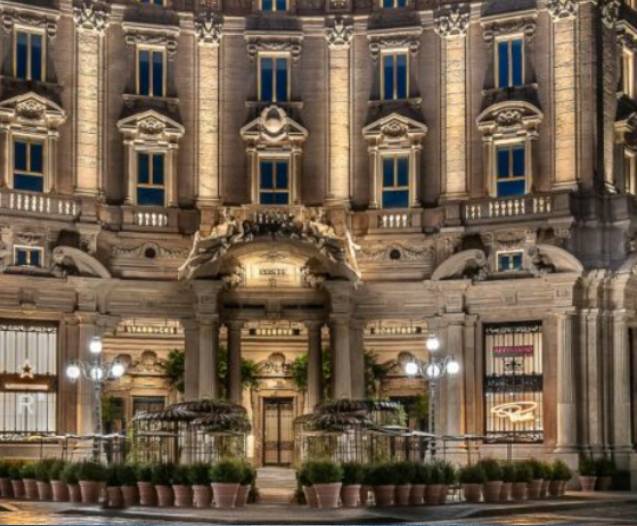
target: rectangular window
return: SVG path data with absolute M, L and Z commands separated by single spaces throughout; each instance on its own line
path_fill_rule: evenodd
M 150 4 L 159 6 L 163 6 L 164 4 L 164 0 L 141 0 L 141 3 L 148 4 Z
M 520 86 L 524 85 L 524 44 L 523 39 L 519 38 L 498 41 L 496 47 L 496 55 L 497 87 L 502 88 Z
M 287 102 L 289 98 L 289 62 L 287 57 L 281 57 L 263 56 L 259 58 L 259 97 L 261 101 L 268 102 Z
M 517 271 L 522 270 L 523 256 L 523 251 L 512 251 L 510 252 L 499 252 L 497 255 L 497 268 L 499 272 Z
M 19 190 L 37 192 L 43 192 L 44 186 L 44 170 L 43 147 L 43 143 L 14 139 L 13 186 L 14 190 Z
M 407 0 L 381 0 L 381 4 L 383 8 L 401 8 L 406 6 Z
M 53 325 L 30 325 L 0 320 L 0 433 L 14 433 L 18 434 L 37 433 L 56 433 L 56 394 L 57 372 L 57 328 Z
M 496 191 L 498 197 L 512 197 L 525 195 L 527 192 L 525 160 L 525 150 L 524 145 L 513 145 L 511 146 L 502 146 L 496 148 Z
M 491 324 L 485 326 L 485 380 L 484 384 L 486 433 L 489 441 L 509 440 L 525 442 L 541 442 L 543 438 L 543 375 L 542 326 L 541 322 L 521 322 L 523 323 Z
M 394 52 L 382 54 L 381 81 L 382 91 L 381 95 L 383 100 L 388 100 L 405 99 L 408 95 L 408 58 L 407 53 L 401 52 Z
M 42 248 L 38 247 L 20 246 L 14 246 L 14 265 L 19 266 L 42 267 Z
M 43 35 L 40 33 L 18 30 L 15 34 L 14 67 L 14 76 L 21 79 L 39 81 L 44 80 L 44 47 Z
M 164 97 L 165 73 L 165 57 L 164 50 L 138 49 L 138 94 L 147 96 Z
M 382 192 L 382 208 L 407 208 L 409 205 L 409 161 L 408 156 L 393 156 L 382 159 L 382 175 L 383 179 Z
M 637 195 L 637 155 L 635 152 L 628 150 L 624 150 L 624 179 L 625 191 L 630 194 Z
M 624 48 L 622 51 L 622 90 L 629 98 L 634 98 L 635 92 L 634 65 L 634 54 L 631 50 Z
M 287 0 L 261 0 L 261 10 L 265 12 L 283 12 L 287 11 Z
M 289 165 L 287 160 L 261 160 L 259 166 L 259 182 L 260 204 L 269 205 L 285 205 L 289 204 Z
M 156 153 L 138 152 L 137 157 L 137 205 L 165 207 L 165 177 L 164 173 L 165 169 L 165 155 L 162 153 Z
M 147 397 L 141 396 L 134 396 L 133 399 L 133 416 L 140 412 L 150 412 L 161 411 L 165 406 L 165 397 L 155 397 L 151 396 Z

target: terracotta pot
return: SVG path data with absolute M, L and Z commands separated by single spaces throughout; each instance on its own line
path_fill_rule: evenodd
M 543 498 L 547 498 L 548 496 L 548 492 L 550 481 L 550 480 L 545 479 L 543 482 L 540 492 L 540 497 Z
M 67 484 L 59 480 L 51 480 L 52 497 L 53 501 L 58 502 L 64 502 L 69 500 L 69 494 Z
M 356 484 L 352 485 L 346 485 L 342 486 L 341 495 L 341 499 L 344 507 L 356 507 L 360 506 L 361 500 L 361 485 Z
M 440 496 L 442 489 L 442 484 L 427 484 L 425 492 L 425 503 L 428 505 L 437 505 L 440 500 Z
M 543 479 L 534 479 L 529 483 L 528 492 L 528 499 L 532 500 L 536 500 L 540 498 L 543 483 Z
M 514 501 L 522 501 L 527 499 L 527 495 L 528 489 L 529 484 L 524 482 L 516 482 L 512 484 L 512 497 Z
M 80 503 L 81 501 L 81 493 L 79 484 L 67 484 L 67 488 L 69 495 L 69 501 L 73 503 Z
M 100 482 L 94 481 L 84 481 L 80 480 L 79 483 L 81 495 L 81 502 L 84 504 L 95 504 L 99 502 L 99 498 L 101 487 Z
M 507 501 L 511 500 L 512 483 L 510 482 L 503 482 L 502 485 L 500 495 L 500 501 L 503 502 L 507 502 Z
M 601 476 L 597 478 L 595 490 L 599 491 L 609 491 L 612 489 L 613 481 L 612 476 Z
M 39 495 L 37 487 L 37 483 L 35 479 L 22 479 L 24 484 L 25 494 L 25 498 L 31 500 L 39 500 Z
M 562 496 L 565 494 L 566 490 L 567 482 L 569 481 L 564 480 L 562 481 L 560 481 L 559 491 L 559 495 Z
M 11 484 L 13 496 L 14 498 L 21 499 L 25 497 L 25 489 L 24 484 L 22 479 L 19 479 L 15 480 L 11 480 Z
M 361 485 L 360 492 L 360 504 L 365 507 L 368 503 L 369 497 L 369 493 L 371 489 L 372 488 L 368 485 Z
M 247 505 L 251 487 L 248 483 L 247 485 L 240 485 L 237 495 L 236 503 L 236 507 L 244 507 Z
M 212 483 L 212 487 L 215 505 L 218 508 L 234 508 L 236 504 L 236 499 L 240 485 L 236 483 Z
M 173 506 L 174 502 L 174 496 L 173 491 L 171 486 L 165 485 L 155 485 L 155 489 L 157 494 L 157 505 L 160 507 L 169 507 Z
M 442 505 L 446 504 L 448 493 L 448 485 L 444 484 L 441 484 L 437 504 Z
M 496 503 L 501 501 L 501 493 L 503 482 L 501 481 L 489 481 L 484 484 L 484 498 L 485 502 L 490 503 Z
M 191 507 L 193 498 L 191 486 L 187 485 L 172 485 L 172 489 L 174 493 L 174 505 L 180 508 Z
M 480 502 L 483 490 L 483 484 L 463 484 L 462 487 L 464 497 L 466 501 L 472 503 L 476 503 Z
M 555 480 L 551 480 L 549 483 L 548 492 L 551 497 L 559 497 L 560 495 L 560 483 L 563 481 Z
M 126 507 L 134 506 L 138 504 L 139 500 L 139 495 L 137 486 L 122 486 L 121 489 L 125 508 Z
M 4 477 L 0 479 L 0 496 L 5 498 L 9 498 L 13 496 L 13 492 L 10 478 Z
M 410 503 L 411 488 L 411 484 L 402 484 L 396 486 L 395 491 L 395 504 L 399 506 L 408 506 Z
M 386 507 L 394 505 L 395 497 L 395 485 L 377 485 L 372 487 L 373 489 L 375 502 L 377 507 Z
M 137 485 L 139 493 L 140 505 L 143 506 L 157 506 L 157 494 L 154 486 L 151 482 L 138 481 Z
M 106 491 L 106 507 L 110 508 L 119 509 L 124 507 L 124 501 L 121 488 L 120 486 L 107 486 Z
M 51 486 L 49 482 L 37 481 L 36 484 L 37 484 L 39 500 L 42 501 L 48 501 L 52 500 L 52 490 Z
M 410 504 L 412 505 L 419 506 L 424 504 L 424 498 L 426 489 L 426 485 L 422 484 L 412 484 L 411 488 L 410 497 Z
M 305 497 L 306 503 L 310 508 L 318 508 L 318 502 L 315 490 L 312 486 L 303 486 L 303 492 Z
M 211 506 L 212 496 L 211 490 L 210 486 L 206 485 L 192 485 L 193 497 L 193 504 L 195 508 L 206 508 Z
M 341 482 L 334 483 L 314 484 L 313 487 L 317 495 L 318 507 L 322 509 L 338 508 L 342 484 Z
M 579 480 L 581 488 L 581 491 L 590 492 L 594 491 L 595 486 L 597 477 L 593 476 L 584 476 L 580 475 Z

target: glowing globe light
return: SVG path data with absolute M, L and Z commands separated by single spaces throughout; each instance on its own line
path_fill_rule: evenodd
M 100 354 L 102 351 L 102 342 L 100 338 L 99 337 L 96 337 L 92 338 L 89 344 L 89 351 L 93 354 Z
M 453 359 L 447 363 L 446 370 L 448 374 L 453 375 L 458 374 L 460 370 L 460 366 L 459 362 Z
M 66 376 L 71 380 L 76 380 L 80 377 L 81 373 L 80 367 L 75 364 L 71 364 L 67 366 L 66 371 Z
M 437 351 L 440 347 L 440 342 L 439 340 L 436 336 L 432 335 L 427 338 L 426 343 L 426 347 L 428 351 L 433 352 Z
M 425 373 L 428 378 L 433 379 L 440 377 L 442 371 L 441 370 L 440 366 L 434 363 L 432 363 L 427 366 L 425 370 Z
M 111 370 L 111 376 L 115 378 L 120 378 L 125 373 L 125 369 L 124 365 L 118 362 L 117 362 L 112 365 Z
M 418 365 L 415 361 L 410 361 L 405 364 L 405 373 L 409 376 L 414 376 L 418 373 L 419 369 Z

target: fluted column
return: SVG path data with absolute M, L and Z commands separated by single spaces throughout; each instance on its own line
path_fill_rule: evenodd
M 365 377 L 364 341 L 364 333 L 365 323 L 363 320 L 353 319 L 350 323 L 350 355 L 352 383 L 352 397 L 356 399 L 364 399 L 366 394 Z
M 342 316 L 332 316 L 329 323 L 330 329 L 332 361 L 332 397 L 335 399 L 346 398 L 348 399 L 352 398 L 352 383 L 351 364 L 349 324 L 349 318 Z
M 557 430 L 556 453 L 567 453 L 574 452 L 577 444 L 577 425 L 575 395 L 575 374 L 573 344 L 573 332 L 572 313 L 560 313 L 555 316 L 556 324 L 557 348 Z
M 628 330 L 626 322 L 626 313 L 624 309 L 617 309 L 610 314 L 612 346 L 611 387 L 611 434 L 611 445 L 615 453 L 627 453 L 632 451 L 631 429 L 630 425 L 631 419 L 630 384 L 630 362 L 628 340 Z
M 593 452 L 600 452 L 603 446 L 602 385 L 602 363 L 599 342 L 600 335 L 599 324 L 599 308 L 583 309 L 580 315 L 580 338 L 581 352 L 583 356 L 583 363 L 584 383 L 582 416 L 586 433 L 586 442 Z
M 307 409 L 311 412 L 316 405 L 321 401 L 323 380 L 322 369 L 322 349 L 321 334 L 322 322 L 316 321 L 310 321 L 305 324 L 308 332 L 308 343 L 307 396 Z
M 77 429 L 79 434 L 92 434 L 95 430 L 95 420 L 94 409 L 95 405 L 94 394 L 94 386 L 92 382 L 84 378 L 79 378 L 77 388 L 77 402 L 78 406 L 77 419 Z M 99 335 L 99 331 L 96 322 L 96 315 L 92 314 L 82 314 L 78 316 L 79 321 L 78 326 L 79 331 L 77 356 L 80 361 L 91 363 L 94 359 L 89 350 L 89 345 L 92 338 Z
M 219 394 L 219 385 L 217 374 L 217 360 L 219 336 L 219 327 L 218 318 L 200 319 L 199 326 L 199 354 L 198 373 L 199 377 L 198 394 L 200 399 L 207 398 L 217 398 Z
M 244 322 L 238 321 L 231 321 L 226 323 L 228 330 L 228 397 L 231 402 L 238 404 L 242 403 L 241 363 L 241 333 Z
M 464 420 L 464 410 L 465 406 L 464 401 L 464 383 L 463 379 L 464 369 L 463 342 L 464 324 L 464 314 L 451 319 L 447 328 L 447 335 L 444 349 L 447 355 L 452 356 L 460 365 L 460 372 L 454 375 L 447 375 L 446 380 L 446 433 L 452 435 L 458 435 L 464 433 L 465 429 Z
M 185 351 L 184 380 L 184 396 L 186 400 L 196 400 L 199 395 L 199 368 L 200 352 L 199 347 L 200 343 L 199 332 L 200 327 L 197 320 L 187 319 L 189 320 L 182 320 L 182 325 L 184 329 Z

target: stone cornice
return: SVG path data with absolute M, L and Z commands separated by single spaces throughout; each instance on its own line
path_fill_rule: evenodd
M 50 38 L 56 37 L 57 25 L 60 16 L 58 12 L 51 9 L 36 7 L 20 4 L 0 5 L 0 12 L 2 19 L 2 25 L 6 31 L 11 31 L 16 23 L 24 26 L 43 29 Z
M 396 29 L 391 32 L 384 31 L 381 33 L 370 32 L 368 36 L 370 52 L 373 59 L 377 60 L 382 50 L 407 49 L 410 53 L 414 54 L 418 52 L 421 44 L 420 39 L 422 32 L 422 28 L 406 28 Z

